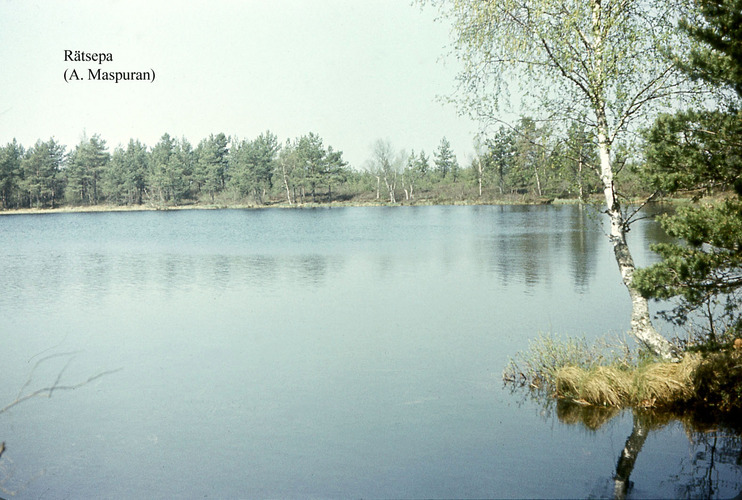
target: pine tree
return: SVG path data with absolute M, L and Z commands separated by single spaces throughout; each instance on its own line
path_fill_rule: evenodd
M 21 186 L 28 200 L 28 205 L 41 208 L 46 207 L 55 208 L 64 195 L 64 177 L 62 169 L 65 158 L 65 147 L 61 145 L 52 138 L 45 142 L 39 140 L 27 153 L 21 163 L 23 180 Z
M 21 161 L 24 154 L 23 148 L 15 139 L 0 150 L 0 207 L 5 209 L 17 207 L 20 202 L 20 194 L 19 189 L 22 178 Z
M 106 148 L 106 141 L 96 134 L 89 138 L 84 137 L 70 155 L 67 167 L 65 171 L 67 184 L 66 193 L 67 201 L 74 203 L 80 203 L 94 205 L 98 203 L 102 191 L 99 185 L 102 173 L 110 158 Z
M 445 137 L 443 137 L 438 148 L 434 153 L 434 162 L 438 172 L 442 178 L 445 178 L 450 172 L 454 177 L 453 181 L 456 182 L 456 177 L 458 174 L 459 166 L 456 157 L 451 148 L 450 143 Z
M 718 110 L 688 110 L 660 117 L 646 133 L 648 176 L 654 186 L 669 193 L 687 192 L 693 195 L 695 202 L 660 220 L 669 235 L 682 239 L 683 244 L 660 244 L 652 247 L 664 260 L 637 273 L 637 285 L 644 295 L 660 299 L 678 298 L 677 306 L 664 314 L 678 324 L 683 324 L 695 313 L 706 317 L 707 326 L 701 329 L 702 339 L 714 343 L 742 332 L 742 210 L 742 42 L 742 0 L 702 0 L 697 3 L 700 17 L 682 22 L 683 29 L 701 44 L 682 65 L 691 75 L 737 95 L 720 97 Z M 719 204 L 707 201 L 706 195 L 717 195 L 725 193 L 732 195 Z
M 681 67 L 692 76 L 710 83 L 731 88 L 742 97 L 742 0 L 698 0 L 695 4 L 697 8 L 696 19 L 683 19 L 680 24 L 681 28 L 701 44 L 700 48 L 691 51 L 688 61 L 681 61 Z

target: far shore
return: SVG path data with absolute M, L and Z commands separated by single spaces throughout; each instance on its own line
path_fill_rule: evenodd
M 271 202 L 264 204 L 225 203 L 204 203 L 196 202 L 188 204 L 174 205 L 163 205 L 147 203 L 139 205 L 113 205 L 103 204 L 95 205 L 63 206 L 52 208 L 27 208 L 0 210 L 0 215 L 27 215 L 73 213 L 122 212 L 153 211 L 198 210 L 249 209 L 283 208 L 292 209 L 350 207 L 431 206 L 464 206 L 477 205 L 488 206 L 511 205 L 546 205 L 550 204 L 567 205 L 575 205 L 581 203 L 579 199 L 544 199 L 536 199 L 468 200 L 432 200 L 426 199 L 393 203 L 376 200 L 361 200 L 322 202 L 310 202 L 289 204 L 285 202 Z M 679 199 L 662 199 L 659 203 L 681 203 L 689 200 Z M 590 200 L 588 204 L 600 203 L 600 200 Z

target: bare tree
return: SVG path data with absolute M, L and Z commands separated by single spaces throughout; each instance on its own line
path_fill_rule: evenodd
M 372 164 L 377 177 L 377 181 L 382 177 L 389 193 L 389 199 L 391 203 L 396 203 L 396 196 L 395 194 L 398 178 L 401 173 L 405 155 L 403 151 L 395 154 L 392 146 L 389 140 L 378 139 L 374 144 L 372 148 Z M 378 197 L 378 187 L 377 189 L 377 199 Z

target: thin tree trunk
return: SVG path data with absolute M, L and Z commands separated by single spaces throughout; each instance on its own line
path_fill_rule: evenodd
M 478 178 L 479 196 L 481 199 L 482 193 L 482 183 L 483 171 L 481 157 L 478 161 Z
M 631 333 L 653 353 L 665 359 L 672 359 L 676 357 L 669 341 L 657 332 L 652 324 L 649 311 L 648 300 L 635 289 L 632 284 L 635 265 L 626 240 L 627 223 L 621 210 L 620 203 L 615 192 L 610 154 L 610 147 L 607 139 L 606 126 L 599 126 L 598 139 L 601 169 L 601 178 L 607 208 L 606 213 L 610 219 L 610 227 L 609 240 L 612 244 L 616 261 L 624 284 L 628 289 L 632 305 L 631 326 Z M 605 116 L 599 116 L 599 121 L 604 122 Z
M 654 354 L 668 360 L 677 358 L 670 342 L 657 332 L 652 324 L 647 300 L 632 285 L 635 265 L 626 240 L 628 222 L 623 215 L 614 185 L 612 165 L 610 154 L 611 141 L 606 113 L 605 92 L 605 79 L 603 45 L 602 5 L 600 0 L 591 0 L 594 61 L 592 65 L 593 77 L 591 98 L 597 121 L 597 135 L 601 174 L 607 214 L 610 220 L 609 240 L 612 244 L 617 264 L 624 284 L 628 290 L 632 304 L 631 325 L 631 333 Z
M 284 183 L 286 191 L 288 204 L 291 205 L 292 205 L 291 194 L 289 186 L 287 180 L 285 173 L 284 175 Z
M 396 203 L 395 191 L 396 187 L 396 175 L 393 177 L 391 183 L 390 181 L 387 177 L 386 174 L 384 177 L 385 183 L 388 189 L 390 198 L 390 203 Z
M 538 170 L 536 166 L 534 166 L 534 170 L 537 188 L 537 193 L 540 198 L 542 195 L 542 191 L 539 174 L 538 175 Z

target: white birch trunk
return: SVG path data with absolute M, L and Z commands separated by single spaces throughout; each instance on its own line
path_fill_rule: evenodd
M 385 175 L 384 180 L 389 192 L 390 199 L 390 203 L 396 203 L 395 192 L 396 184 L 396 180 L 393 180 L 391 183 Z
M 537 167 L 534 167 L 534 170 L 537 187 L 537 193 L 540 198 L 542 195 L 542 190 L 539 176 Z
M 479 196 L 481 199 L 482 193 L 482 188 L 483 168 L 481 158 L 478 158 L 478 180 Z
M 286 166 L 284 162 L 281 162 L 282 177 L 286 191 L 288 204 L 292 206 L 291 192 L 289 186 L 288 179 L 288 175 L 286 170 Z
M 616 261 L 624 284 L 628 290 L 632 304 L 631 325 L 631 333 L 653 353 L 665 359 L 675 359 L 671 343 L 657 332 L 652 324 L 647 300 L 633 287 L 632 283 L 635 266 L 626 238 L 627 222 L 624 218 L 614 187 L 610 151 L 605 127 L 599 127 L 598 139 L 601 169 L 601 178 L 610 225 L 609 240 L 613 248 Z
M 594 57 L 592 67 L 591 83 L 592 103 L 597 120 L 597 134 L 600 162 L 601 179 L 606 203 L 606 212 L 610 220 L 609 240 L 612 245 L 616 261 L 624 284 L 628 290 L 632 304 L 631 325 L 631 332 L 637 340 L 643 344 L 653 353 L 664 359 L 677 359 L 670 342 L 657 332 L 652 324 L 647 300 L 633 287 L 632 283 L 635 265 L 626 240 L 627 224 L 615 191 L 611 157 L 610 153 L 611 141 L 606 113 L 605 86 L 603 23 L 601 0 L 591 0 Z
M 292 205 L 291 193 L 286 177 L 284 175 L 284 183 L 286 191 L 288 204 L 291 205 Z

